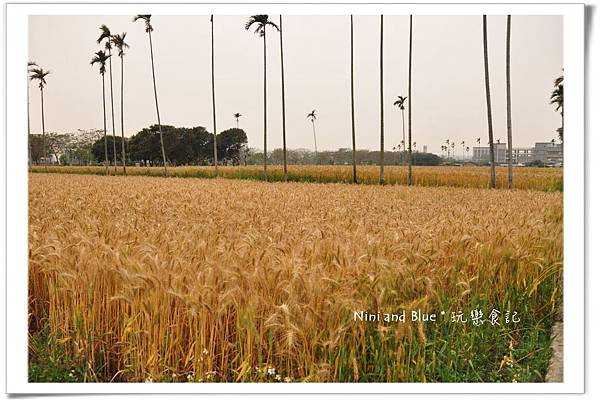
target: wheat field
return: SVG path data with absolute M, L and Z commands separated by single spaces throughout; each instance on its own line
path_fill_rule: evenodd
M 464 166 L 413 166 L 413 184 L 419 186 L 442 186 L 476 188 L 488 188 L 490 184 L 490 167 Z M 352 166 L 346 165 L 290 165 L 288 169 L 288 180 L 297 182 L 352 183 Z M 562 191 L 563 181 L 563 169 L 558 168 L 514 167 L 514 188 L 549 191 Z M 264 178 L 263 167 L 258 165 L 247 166 L 219 166 L 219 175 L 223 178 L 262 180 Z M 214 166 L 180 166 L 168 168 L 168 176 L 183 177 L 210 178 L 214 177 Z M 32 172 L 50 172 L 80 174 L 105 174 L 105 168 L 101 166 L 48 166 L 47 170 L 42 166 L 33 166 Z M 387 184 L 407 184 L 408 166 L 385 166 L 385 180 Z M 358 183 L 367 184 L 379 184 L 379 166 L 357 166 Z M 127 167 L 127 175 L 163 176 L 165 170 L 161 167 Z M 271 165 L 268 168 L 268 181 L 284 181 L 283 166 Z M 508 188 L 508 169 L 504 167 L 497 167 L 497 188 Z M 110 175 L 122 175 L 122 165 L 115 169 L 112 165 L 109 169 Z
M 562 301 L 563 231 L 562 193 L 438 187 L 377 186 L 301 183 L 273 183 L 242 180 L 69 175 L 63 174 L 29 174 L 29 302 L 30 340 L 43 331 L 49 352 L 61 352 L 79 381 L 276 382 L 366 382 L 541 381 L 549 355 L 549 328 Z M 355 321 L 353 311 L 421 310 L 425 313 L 465 311 L 475 308 L 519 311 L 520 322 L 493 326 L 437 322 L 375 323 Z M 39 358 L 40 349 L 30 345 L 30 361 Z

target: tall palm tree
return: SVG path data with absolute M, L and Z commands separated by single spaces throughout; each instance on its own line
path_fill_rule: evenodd
M 108 148 L 106 131 L 106 116 L 105 83 L 106 61 L 111 57 L 104 52 L 103 50 L 96 52 L 90 63 L 92 66 L 97 63 L 99 64 L 99 71 L 102 78 L 102 82 L 103 120 L 104 143 L 105 153 L 105 171 L 108 176 Z
M 413 17 L 414 16 L 410 15 L 409 38 L 409 57 L 408 80 L 408 99 L 409 105 L 408 122 L 408 140 L 409 144 L 408 165 L 408 186 L 412 185 L 412 151 L 410 145 L 412 141 L 412 59 Z
M 27 64 L 28 75 L 27 84 L 27 120 L 28 126 L 27 124 L 28 132 L 28 152 L 29 166 L 32 167 L 32 150 L 30 120 L 30 111 L 29 88 L 29 84 L 31 73 L 33 68 L 37 67 L 36 63 L 30 60 Z
M 118 55 L 121 61 L 121 81 L 120 90 L 121 94 L 120 99 L 121 125 L 122 148 L 121 150 L 122 156 L 123 174 L 126 175 L 126 154 L 125 150 L 124 127 L 124 115 L 123 117 L 124 109 L 124 49 L 129 48 L 129 45 L 125 42 L 126 32 L 121 33 L 123 34 L 117 34 L 112 36 L 111 39 L 112 44 L 118 49 Z
M 383 58 L 384 22 L 384 18 L 382 14 L 380 17 L 380 164 L 379 181 L 380 185 L 384 185 L 384 103 L 383 80 L 384 67 L 383 64 Z
M 161 122 L 160 121 L 160 117 L 158 101 L 156 85 L 154 62 L 152 40 L 151 34 L 153 30 L 153 26 L 151 24 L 151 15 L 136 15 L 133 19 L 134 22 L 138 20 L 143 20 L 145 23 L 145 30 L 148 34 L 150 47 L 150 52 L 152 72 L 154 93 L 157 116 L 159 132 L 161 149 L 162 156 L 165 176 L 167 175 L 167 162 L 165 152 L 164 145 Z
M 36 80 L 38 81 L 38 86 L 40 90 L 41 100 L 41 121 L 42 125 L 43 149 L 44 163 L 45 169 L 47 172 L 47 166 L 48 162 L 46 144 L 45 124 L 44 111 L 44 99 L 43 90 L 47 83 L 45 77 L 50 74 L 50 71 L 45 71 L 40 67 L 36 67 L 31 69 L 30 77 L 29 78 L 31 81 Z
M 240 129 L 239 128 L 239 118 L 242 117 L 242 114 L 238 113 L 234 113 L 233 116 L 236 120 L 236 128 Z
M 112 53 L 111 30 L 104 24 L 100 26 L 101 34 L 97 40 L 97 43 L 100 44 L 104 41 L 106 41 L 105 48 L 108 52 L 109 60 L 109 75 L 110 95 L 111 113 L 111 117 L 113 137 L 113 145 L 114 167 L 116 173 L 117 167 L 116 136 L 115 123 L 114 112 L 113 89 L 112 61 L 111 57 Z
M 404 145 L 405 141 L 405 119 L 404 115 L 405 107 L 405 102 L 408 98 L 405 96 L 398 96 L 396 101 L 394 101 L 393 105 L 399 107 L 402 113 L 402 139 L 401 144 Z M 406 150 L 404 146 L 403 148 L 403 155 Z
M 213 129 L 213 148 L 214 166 L 215 176 L 218 176 L 218 166 L 217 143 L 216 111 L 215 92 L 214 58 L 214 17 L 212 14 L 210 18 L 211 28 L 211 77 L 212 99 L 212 107 Z
M 564 132 L 564 119 L 563 100 L 564 98 L 563 91 L 564 75 L 559 76 L 554 82 L 554 89 L 551 95 L 551 103 L 556 105 L 555 111 L 560 111 L 561 119 L 561 126 L 558 130 L 559 138 L 562 143 Z
M 351 77 L 351 108 L 352 130 L 352 147 L 353 169 L 353 184 L 358 182 L 357 178 L 356 155 L 356 147 L 355 124 L 355 111 L 354 88 L 354 38 L 353 19 L 353 15 L 350 15 L 350 65 L 351 69 L 350 73 Z
M 464 139 L 462 142 L 461 140 L 461 145 L 463 149 L 463 155 L 462 159 L 464 160 L 465 158 L 465 144 Z
M 513 189 L 513 168 L 512 145 L 512 127 L 511 104 L 511 91 L 510 68 L 510 55 L 511 33 L 511 15 L 507 15 L 506 28 L 506 79 L 507 101 L 507 131 L 508 153 L 508 185 L 509 189 Z
M 492 111 L 489 78 L 488 51 L 487 30 L 487 15 L 483 15 L 483 40 L 484 62 L 485 86 L 487 106 L 487 116 L 489 140 L 490 152 L 491 178 L 490 184 L 492 189 L 496 187 L 495 164 L 493 137 Z
M 287 157 L 286 134 L 286 126 L 285 103 L 285 91 L 284 68 L 283 39 L 282 26 L 282 16 L 280 13 L 279 20 L 280 48 L 281 62 L 281 76 L 282 98 L 282 124 L 283 146 L 283 152 L 284 174 L 284 179 L 286 182 L 288 178 Z
M 263 103 L 264 119 L 263 123 L 264 129 L 264 150 L 263 154 L 264 170 L 264 178 L 267 179 L 267 67 L 266 56 L 267 52 L 266 43 L 266 30 L 269 25 L 279 31 L 279 27 L 274 23 L 268 19 L 268 15 L 252 15 L 245 25 L 245 29 L 249 30 L 253 25 L 257 25 L 254 33 L 263 38 L 263 66 L 264 70 L 263 79 L 264 88 L 263 93 Z
M 312 112 L 307 115 L 307 118 L 311 120 L 313 131 L 314 142 L 315 150 L 315 162 L 317 163 L 318 158 L 318 154 L 316 138 L 315 123 L 316 118 L 317 120 L 316 114 L 316 110 L 312 110 Z

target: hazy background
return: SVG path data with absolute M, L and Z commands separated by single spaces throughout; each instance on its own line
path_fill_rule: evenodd
M 130 136 L 142 129 L 156 123 L 148 42 L 142 21 L 132 23 L 132 16 L 30 16 L 29 58 L 51 72 L 45 92 L 46 132 L 73 132 L 79 129 L 102 128 L 102 87 L 98 67 L 88 65 L 94 52 L 102 48 L 96 44 L 100 24 L 107 24 L 113 33 L 127 32 L 128 49 L 125 58 L 125 135 Z M 460 140 L 473 147 L 476 137 L 487 138 L 481 16 L 413 16 L 413 139 L 420 151 L 425 144 L 430 152 L 438 153 L 446 138 L 456 142 L 458 156 Z M 320 151 L 351 146 L 349 40 L 349 16 L 284 16 L 287 141 L 289 148 L 313 148 L 312 128 L 305 116 L 313 109 L 317 110 L 317 140 Z M 157 16 L 152 16 L 154 52 L 161 121 L 164 125 L 205 127 L 212 133 L 210 70 L 210 24 L 208 16 Z M 563 61 L 562 16 L 512 16 L 512 108 L 514 146 L 528 146 L 557 137 L 556 128 L 560 126 L 560 116 L 549 103 L 553 80 L 562 73 Z M 219 132 L 236 125 L 232 113 L 241 112 L 240 127 L 247 132 L 250 147 L 262 148 L 262 81 L 263 73 L 262 38 L 243 28 L 248 16 L 215 16 L 215 53 L 217 128 Z M 357 148 L 379 149 L 379 16 L 355 16 L 355 91 Z M 409 16 L 385 16 L 384 27 L 385 148 L 390 149 L 402 139 L 401 111 L 392 104 L 397 96 L 407 94 Z M 506 16 L 489 16 L 488 37 L 495 138 L 506 141 L 505 37 Z M 268 88 L 268 149 L 282 147 L 279 34 L 272 29 L 267 32 Z M 120 60 L 115 54 L 113 61 L 116 128 L 120 136 Z M 30 89 L 32 133 L 40 133 L 39 91 L 33 82 Z M 107 125 L 111 135 L 110 111 L 107 107 Z M 279 25 L 279 15 L 270 18 Z

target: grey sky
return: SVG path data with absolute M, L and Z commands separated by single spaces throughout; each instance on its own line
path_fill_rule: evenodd
M 148 39 L 142 22 L 132 23 L 132 16 L 31 16 L 30 21 L 30 58 L 51 72 L 45 92 L 46 128 L 48 132 L 72 132 L 79 128 L 102 128 L 101 79 L 97 68 L 89 65 L 93 53 L 101 48 L 96 43 L 101 23 L 107 24 L 113 33 L 127 32 L 127 41 L 131 47 L 125 57 L 125 133 L 129 136 L 156 122 L 151 76 Z M 413 48 L 413 137 L 419 149 L 426 144 L 430 152 L 440 152 L 440 146 L 447 137 L 458 144 L 462 140 L 473 147 L 476 137 L 487 138 L 483 70 L 481 16 L 415 16 Z M 284 39 L 287 135 L 289 148 L 313 148 L 311 124 L 305 117 L 313 108 L 317 110 L 317 138 L 319 149 L 334 149 L 351 146 L 349 70 L 349 16 L 284 16 Z M 208 16 L 156 16 L 152 17 L 157 83 L 162 124 L 178 126 L 205 126 L 212 133 L 210 86 L 210 25 Z M 553 80 L 562 73 L 563 61 L 562 16 L 512 16 L 512 59 L 513 133 L 515 146 L 527 146 L 554 138 L 561 117 L 548 102 Z M 250 147 L 262 148 L 262 38 L 243 29 L 248 16 L 215 16 L 217 131 L 236 126 L 232 113 L 241 112 L 240 127 L 247 131 Z M 355 71 L 357 147 L 379 149 L 379 16 L 355 16 Z M 402 114 L 392 104 L 397 95 L 407 95 L 408 47 L 408 16 L 385 16 L 384 66 L 386 149 L 398 144 L 402 136 Z M 495 137 L 506 142 L 505 33 L 505 16 L 490 16 L 487 21 Z M 282 147 L 279 34 L 272 30 L 267 32 L 268 84 L 268 148 Z M 30 88 L 32 133 L 40 132 L 39 92 L 33 83 Z M 119 135 L 119 108 L 120 60 L 115 55 L 113 62 L 116 127 Z M 270 16 L 278 24 L 280 16 Z

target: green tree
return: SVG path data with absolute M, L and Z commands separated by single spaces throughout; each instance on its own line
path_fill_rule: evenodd
M 228 161 L 234 164 L 240 164 L 243 156 L 243 151 L 247 144 L 247 135 L 242 129 L 234 128 L 230 128 L 218 134 L 217 139 L 219 153 L 221 156 L 222 160 Z
M 108 176 L 108 144 L 106 132 L 106 116 L 105 83 L 106 61 L 111 57 L 103 51 L 97 51 L 95 55 L 90 62 L 92 66 L 97 63 L 99 64 L 99 71 L 102 78 L 102 91 L 103 113 L 103 130 L 104 134 L 105 156 L 105 171 Z
M 154 93 L 159 132 L 162 158 L 165 177 L 167 174 L 167 161 L 165 153 L 164 143 L 162 131 L 157 93 L 156 84 L 154 61 L 153 53 L 152 38 L 153 27 L 151 24 L 151 15 L 136 15 L 133 19 L 134 22 L 138 20 L 143 20 L 145 24 L 145 30 L 148 34 L 149 40 L 150 53 L 152 73 Z
M 494 149 L 494 145 L 492 115 L 492 110 L 490 89 L 489 76 L 488 48 L 487 33 L 487 15 L 483 15 L 483 41 L 484 63 L 485 86 L 487 109 L 487 117 L 489 141 L 490 153 L 491 179 L 491 183 L 490 181 L 491 188 L 495 188 L 496 184 L 495 164 Z
M 41 122 L 42 126 L 43 146 L 43 153 L 45 170 L 47 170 L 47 166 L 48 162 L 46 144 L 45 124 L 44 107 L 44 88 L 47 84 L 46 79 L 47 75 L 49 75 L 51 71 L 45 71 L 40 67 L 36 67 L 31 69 L 29 78 L 32 82 L 34 80 L 38 81 L 38 86 L 40 90 L 41 102 Z
M 121 145 L 122 143 L 121 153 L 123 169 L 123 174 L 126 175 L 126 153 L 125 148 L 124 125 L 124 54 L 125 56 L 124 49 L 129 48 L 129 45 L 125 42 L 126 32 L 121 33 L 123 34 L 118 34 L 112 35 L 111 40 L 113 44 L 118 50 L 118 55 L 121 61 L 121 71 L 120 94 L 120 103 L 121 125 Z
M 562 75 L 556 79 L 555 78 L 554 85 L 554 89 L 551 95 L 551 101 L 550 103 L 556 106 L 555 110 L 560 111 L 561 119 L 561 127 L 557 130 L 561 143 L 563 140 L 564 124 L 563 101 L 564 98 L 563 93 L 563 88 L 564 76 Z
M 277 30 L 280 28 L 274 23 L 268 19 L 268 15 L 252 15 L 246 23 L 245 28 L 248 31 L 252 26 L 257 25 L 254 33 L 259 35 L 263 40 L 263 104 L 264 118 L 263 122 L 264 130 L 264 138 L 263 161 L 264 178 L 267 179 L 267 58 L 266 35 L 267 27 L 271 26 Z

